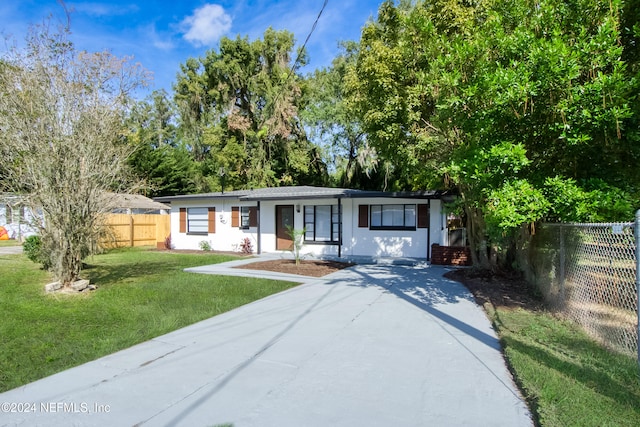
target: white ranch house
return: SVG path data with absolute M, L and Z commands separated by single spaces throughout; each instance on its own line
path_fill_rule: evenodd
M 159 197 L 154 200 L 171 204 L 171 239 L 174 249 L 200 249 L 201 242 L 206 241 L 213 250 L 238 251 L 243 240 L 248 237 L 256 253 L 265 253 L 289 250 L 292 244 L 286 226 L 306 230 L 302 253 L 319 257 L 326 256 L 357 256 L 430 258 L 431 244 L 447 245 L 447 222 L 441 199 L 448 194 L 440 191 L 398 192 L 383 192 L 304 186 L 296 186 L 200 194 Z

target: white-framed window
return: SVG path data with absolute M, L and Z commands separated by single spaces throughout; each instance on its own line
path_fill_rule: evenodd
M 258 226 L 258 211 L 257 206 L 232 206 L 231 213 L 231 226 L 246 230 L 250 228 Z
M 340 229 L 341 223 L 340 206 L 336 205 L 313 205 L 304 207 L 305 242 L 309 242 L 335 244 L 339 243 L 340 239 Z
M 408 229 L 412 230 L 416 228 L 416 204 L 387 204 L 383 205 L 370 205 L 370 229 L 378 229 L 397 230 Z
M 208 213 L 209 211 L 207 207 L 194 207 L 192 208 L 187 208 L 187 232 L 191 234 L 208 234 Z
M 12 223 L 12 209 L 10 205 L 6 203 L 5 208 L 5 218 L 4 222 L 7 223 Z
M 248 206 L 244 206 L 240 207 L 240 227 L 243 229 L 248 229 L 250 226 L 250 207 Z
M 5 221 L 8 223 L 13 223 L 17 224 L 25 222 L 25 207 L 21 205 L 13 205 L 5 204 Z

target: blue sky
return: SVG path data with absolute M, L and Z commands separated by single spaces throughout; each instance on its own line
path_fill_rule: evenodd
M 211 0 L 207 1 L 175 0 L 132 0 L 94 1 L 66 0 L 66 6 L 71 12 L 72 39 L 77 49 L 91 51 L 108 50 L 118 56 L 132 56 L 155 75 L 150 89 L 164 88 L 169 92 L 181 64 L 188 58 L 202 56 L 208 49 L 217 48 L 221 37 L 247 36 L 252 40 L 260 38 L 268 26 L 278 30 L 286 29 L 294 33 L 298 46 L 304 42 L 325 0 L 300 1 L 296 0 L 272 1 L 262 0 Z M 375 17 L 382 0 L 329 0 L 307 46 L 311 62 L 301 71 L 305 73 L 317 68 L 328 66 L 339 51 L 338 42 L 342 40 L 359 40 L 362 26 L 371 18 Z M 30 24 L 39 23 L 51 13 L 57 19 L 65 21 L 64 11 L 57 0 L 14 0 L 0 2 L 0 30 L 4 36 L 11 36 L 19 42 L 23 40 Z

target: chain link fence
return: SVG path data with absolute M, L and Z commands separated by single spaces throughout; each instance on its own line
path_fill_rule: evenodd
M 636 281 L 636 243 L 634 233 L 634 223 L 611 223 L 607 224 L 544 224 L 537 229 L 529 248 L 526 273 L 529 282 L 535 284 L 543 296 L 549 308 L 559 312 L 581 325 L 589 334 L 609 348 L 636 357 L 638 353 L 638 305 Z

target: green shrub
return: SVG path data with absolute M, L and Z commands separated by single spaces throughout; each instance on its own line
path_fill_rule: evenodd
M 42 239 L 38 235 L 33 235 L 26 238 L 23 244 L 23 250 L 26 255 L 28 259 L 35 263 L 38 263 L 42 265 L 43 269 L 48 270 L 51 268 L 52 264 L 49 256 L 43 248 Z
M 34 235 L 27 237 L 24 241 L 23 246 L 23 250 L 26 255 L 28 259 L 34 262 L 39 262 L 39 258 L 42 244 L 41 240 L 39 236 Z
M 211 251 L 212 249 L 210 242 L 204 240 L 199 242 L 199 246 L 202 251 Z

